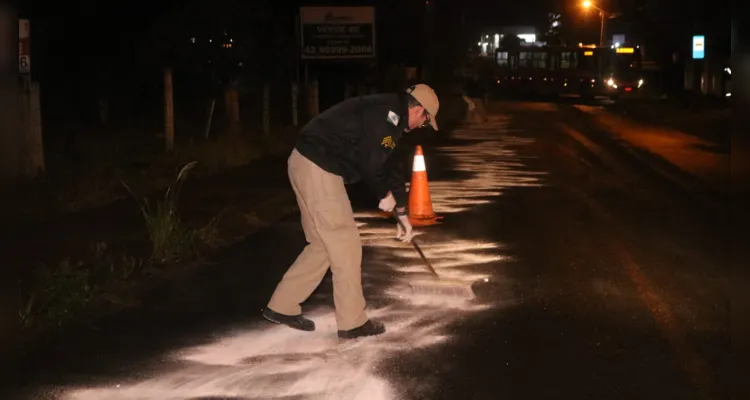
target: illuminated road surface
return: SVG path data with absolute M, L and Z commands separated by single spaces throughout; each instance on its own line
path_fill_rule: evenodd
M 364 249 L 363 279 L 371 317 L 385 321 L 389 332 L 378 337 L 343 342 L 336 338 L 329 276 L 304 308 L 319 328 L 312 334 L 266 323 L 257 316 L 280 276 L 302 246 L 300 225 L 294 217 L 252 238 L 235 249 L 213 268 L 164 296 L 148 317 L 134 317 L 129 323 L 115 322 L 92 335 L 91 349 L 82 341 L 49 357 L 57 359 L 30 378 L 31 398 L 90 399 L 347 399 L 371 400 L 424 399 L 635 398 L 699 398 L 720 392 L 720 366 L 726 335 L 726 321 L 715 242 L 704 240 L 713 219 L 673 200 L 684 194 L 643 173 L 591 143 L 559 117 L 555 106 L 536 104 L 499 108 L 488 124 L 454 131 L 450 141 L 428 153 L 438 167 L 428 171 L 434 210 L 445 218 L 443 225 L 419 229 L 419 242 L 442 276 L 474 283 L 478 298 L 472 301 L 412 294 L 407 282 L 427 276 L 414 249 L 393 239 L 394 225 L 364 208 L 357 213 Z

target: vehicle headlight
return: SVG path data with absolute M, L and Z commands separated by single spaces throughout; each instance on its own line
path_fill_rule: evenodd
M 615 81 L 611 78 L 607 80 L 607 85 L 611 87 L 615 87 L 616 86 Z
M 644 84 L 644 80 L 643 79 L 639 79 L 638 84 L 638 88 L 639 88 Z

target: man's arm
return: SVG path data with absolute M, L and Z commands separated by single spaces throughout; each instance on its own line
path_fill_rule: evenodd
M 388 110 L 384 108 L 379 108 L 371 110 L 361 110 L 363 136 L 358 151 L 358 157 L 360 161 L 360 171 L 365 182 L 379 199 L 385 198 L 391 189 L 388 183 L 385 164 L 387 158 L 395 142 L 387 139 L 392 131 L 390 123 L 387 119 L 388 115 Z
M 405 178 L 403 172 L 403 164 L 406 154 L 402 147 L 398 147 L 389 157 L 386 164 L 386 182 L 391 192 L 394 196 L 396 200 L 396 208 L 405 208 L 408 202 L 408 198 L 405 186 Z

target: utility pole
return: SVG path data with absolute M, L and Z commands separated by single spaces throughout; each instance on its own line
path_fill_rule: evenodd
M 599 45 L 603 47 L 605 45 L 604 36 L 604 31 L 605 15 L 610 13 L 604 12 L 606 11 L 601 8 L 595 5 L 590 1 L 586 0 L 581 4 L 584 9 L 592 8 L 598 11 L 600 16 L 600 36 Z
M 19 102 L 19 65 L 18 12 L 13 6 L 13 2 L 2 2 L 0 6 L 0 26 L 11 27 L 7 29 L 0 29 L 0 194 L 5 200 L 5 191 L 9 192 L 13 189 L 7 182 L 17 179 L 20 171 L 20 156 L 23 136 L 21 132 L 22 123 Z M 10 367 L 12 363 L 5 360 L 12 360 L 19 347 L 20 331 L 18 312 L 17 284 L 18 274 L 14 268 L 0 268 L 0 372 L 4 372 L 6 367 Z M 0 230 L 9 229 L 4 226 Z
M 0 6 L 0 26 L 11 27 L 7 29 L 0 29 L 0 180 L 14 180 L 20 177 L 21 171 L 22 140 L 24 136 L 22 132 L 23 123 L 19 100 L 20 91 L 19 78 L 19 41 L 18 34 L 19 30 L 17 10 L 11 8 L 7 2 Z

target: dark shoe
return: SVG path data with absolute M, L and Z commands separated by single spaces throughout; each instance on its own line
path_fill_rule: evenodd
M 262 314 L 264 318 L 274 323 L 286 325 L 294 329 L 305 331 L 315 331 L 315 323 L 312 321 L 300 315 L 291 316 L 278 313 L 268 308 L 265 308 Z
M 360 337 L 373 336 L 385 333 L 386 329 L 383 323 L 371 321 L 370 319 L 366 323 L 359 327 L 349 330 L 338 330 L 338 337 L 344 339 L 354 339 Z

